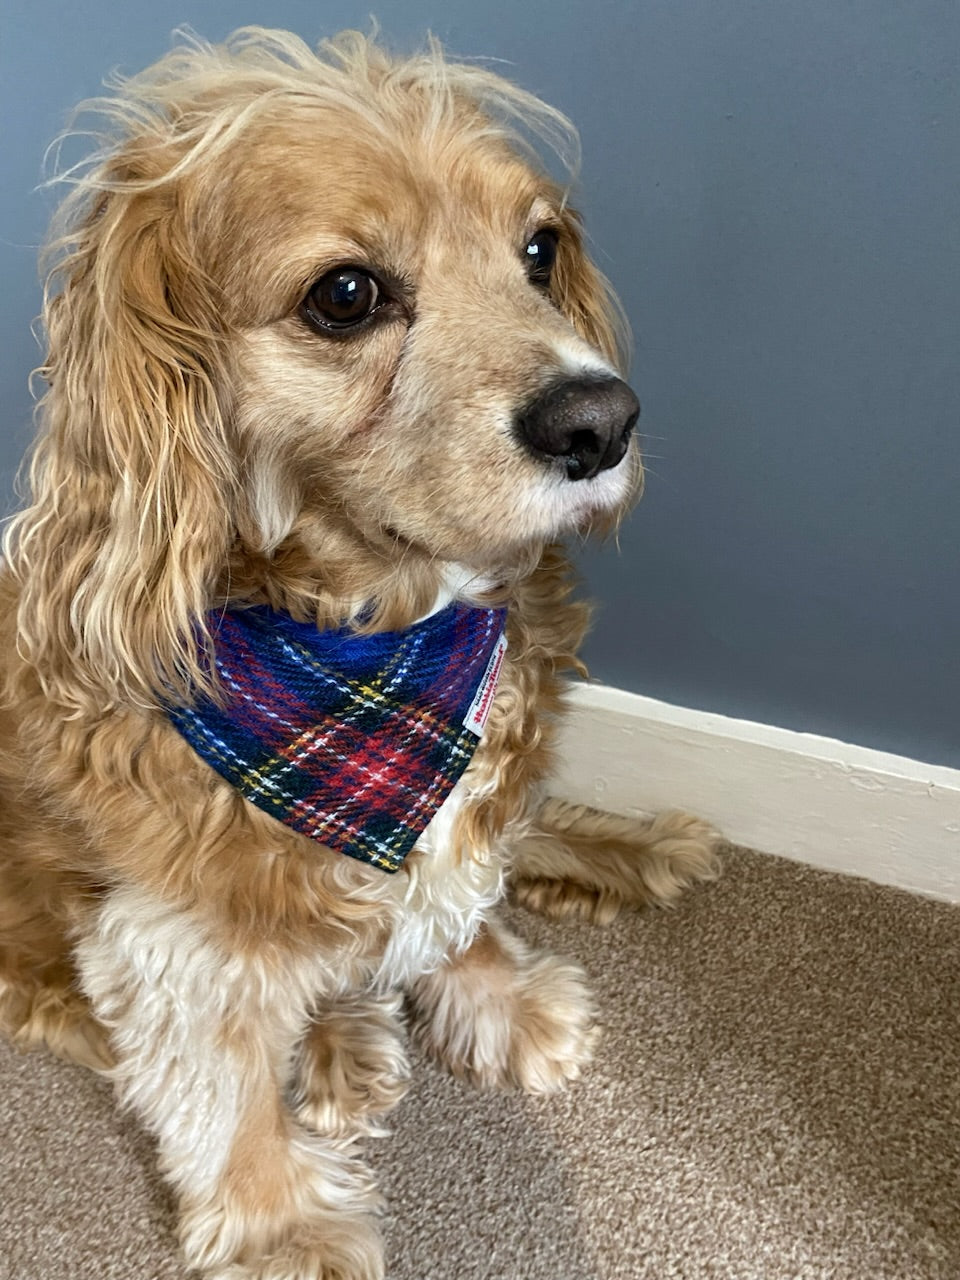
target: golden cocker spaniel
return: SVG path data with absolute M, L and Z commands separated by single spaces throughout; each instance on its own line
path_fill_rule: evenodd
M 446 61 L 439 49 L 394 60 L 371 39 L 349 32 L 313 51 L 290 34 L 247 28 L 217 48 L 191 38 L 96 105 L 108 124 L 98 154 L 76 171 L 51 242 L 44 318 L 49 347 L 27 504 L 6 531 L 0 587 L 4 695 L 0 719 L 0 1023 L 22 1047 L 38 1045 L 107 1073 L 157 1138 L 163 1171 L 177 1194 L 185 1261 L 209 1280 L 371 1280 L 384 1274 L 374 1184 L 355 1148 L 406 1089 L 405 1025 L 450 1069 L 483 1085 L 560 1089 L 583 1069 L 594 1041 L 591 1001 L 579 966 L 535 951 L 496 920 L 506 888 L 534 910 L 609 920 L 622 905 L 667 900 L 714 869 L 716 836 L 703 822 L 673 813 L 644 824 L 544 798 L 555 726 L 588 612 L 573 601 L 559 537 L 612 528 L 640 491 L 635 396 L 622 380 L 616 302 L 585 253 L 579 220 L 535 156 L 534 139 L 570 152 L 576 137 L 561 115 L 482 67 Z M 320 701 L 287 686 L 274 662 L 291 662 Z

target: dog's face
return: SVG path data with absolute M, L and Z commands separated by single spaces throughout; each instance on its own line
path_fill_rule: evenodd
M 33 477 L 36 505 L 11 527 L 8 559 L 22 566 L 21 641 L 58 679 L 68 705 L 99 698 L 105 685 L 127 701 L 189 692 L 204 681 L 195 638 L 209 612 L 229 600 L 266 600 L 327 625 L 362 612 L 371 626 L 406 626 L 436 598 L 451 566 L 505 590 L 535 564 L 545 542 L 570 531 L 611 528 L 637 492 L 642 470 L 632 434 L 638 402 L 617 374 L 616 312 L 605 282 L 589 261 L 563 190 L 527 158 L 517 130 L 566 135 L 564 118 L 488 71 L 445 63 L 437 49 L 406 62 L 350 32 L 314 53 L 293 37 L 254 30 L 220 51 L 202 46 L 175 51 L 100 105 L 114 136 L 64 203 L 47 293 L 48 390 Z M 42 553 L 39 529 L 58 554 Z
M 572 282 L 593 291 L 575 218 L 562 206 L 562 192 L 482 127 L 467 107 L 425 137 L 420 101 L 390 119 L 368 123 L 358 111 L 319 109 L 285 121 L 281 112 L 252 128 L 214 176 L 203 175 L 199 200 L 216 208 L 216 217 L 200 214 L 204 255 L 220 289 L 232 343 L 236 416 L 264 544 L 277 544 L 303 509 L 336 514 L 369 540 L 410 543 L 436 557 L 483 565 L 512 547 L 557 535 L 620 511 L 635 489 L 640 465 L 630 435 L 638 406 L 607 358 L 574 327 L 581 301 Z

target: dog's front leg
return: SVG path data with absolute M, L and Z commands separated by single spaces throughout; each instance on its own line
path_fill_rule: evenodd
M 576 1078 L 589 1060 L 596 1037 L 591 997 L 580 965 L 536 951 L 501 925 L 487 922 L 466 951 L 451 953 L 435 971 L 417 980 L 410 992 L 416 1030 L 423 1045 L 452 1071 L 482 1086 L 517 1087 L 533 1093 L 551 1092 Z
M 378 1280 L 383 1276 L 381 1244 L 372 1218 L 379 1202 L 369 1173 L 353 1154 L 350 1141 L 319 1137 L 298 1124 L 283 1102 L 298 1040 L 306 1025 L 310 994 L 300 961 L 278 950 L 232 955 L 193 918 L 138 890 L 126 887 L 107 897 L 94 931 L 78 946 L 78 960 L 83 983 L 100 1019 L 109 1027 L 117 1063 L 113 1074 L 122 1098 L 138 1112 L 159 1139 L 161 1166 L 179 1196 L 181 1238 L 187 1262 L 208 1280 Z

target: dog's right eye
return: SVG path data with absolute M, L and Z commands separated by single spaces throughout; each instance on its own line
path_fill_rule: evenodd
M 525 247 L 525 263 L 528 276 L 532 283 L 545 291 L 549 290 L 553 269 L 556 261 L 558 246 L 558 235 L 554 229 L 547 227 L 537 232 Z
M 322 332 L 341 332 L 356 327 L 371 316 L 386 301 L 381 288 L 373 276 L 360 268 L 338 267 L 322 276 L 310 289 L 302 305 L 302 312 L 311 324 Z

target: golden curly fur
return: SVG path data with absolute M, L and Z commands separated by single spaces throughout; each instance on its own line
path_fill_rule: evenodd
M 648 826 L 551 801 L 540 804 L 565 670 L 574 667 L 588 612 L 573 601 L 559 534 L 612 526 L 638 492 L 641 468 L 635 444 L 620 464 L 575 485 L 519 446 L 508 427 L 518 408 L 561 374 L 612 374 L 621 359 L 616 303 L 585 253 L 578 219 L 532 155 L 531 135 L 571 154 L 576 137 L 561 115 L 481 67 L 449 63 L 437 49 L 394 61 L 373 41 L 350 32 L 312 51 L 292 35 L 250 28 L 216 48 L 192 39 L 95 106 L 108 121 L 103 147 L 73 180 L 52 241 L 44 318 L 50 346 L 28 504 L 7 529 L 0 595 L 5 698 L 0 713 L 0 1023 L 22 1047 L 39 1045 L 106 1072 L 158 1138 L 162 1166 L 178 1196 L 185 1260 L 211 1280 L 370 1280 L 383 1275 L 375 1186 L 354 1150 L 407 1087 L 403 997 L 416 1034 L 445 1064 L 482 1084 L 550 1091 L 579 1074 L 594 1042 L 590 999 L 579 966 L 531 951 L 493 916 L 508 879 L 531 908 L 608 919 L 623 904 L 671 900 L 686 882 L 712 874 L 715 837 L 701 822 L 671 814 Z M 198 660 L 197 631 L 213 608 L 263 601 L 321 625 L 402 628 L 454 595 L 507 603 L 509 650 L 489 725 L 470 769 L 395 877 L 320 848 L 251 806 L 195 756 L 162 714 L 164 700 L 192 698 L 210 677 Z M 392 281 L 391 304 L 346 342 L 308 326 L 301 305 L 311 282 L 343 263 L 370 266 Z M 544 226 L 555 233 L 558 253 L 548 292 L 526 278 L 522 248 Z

